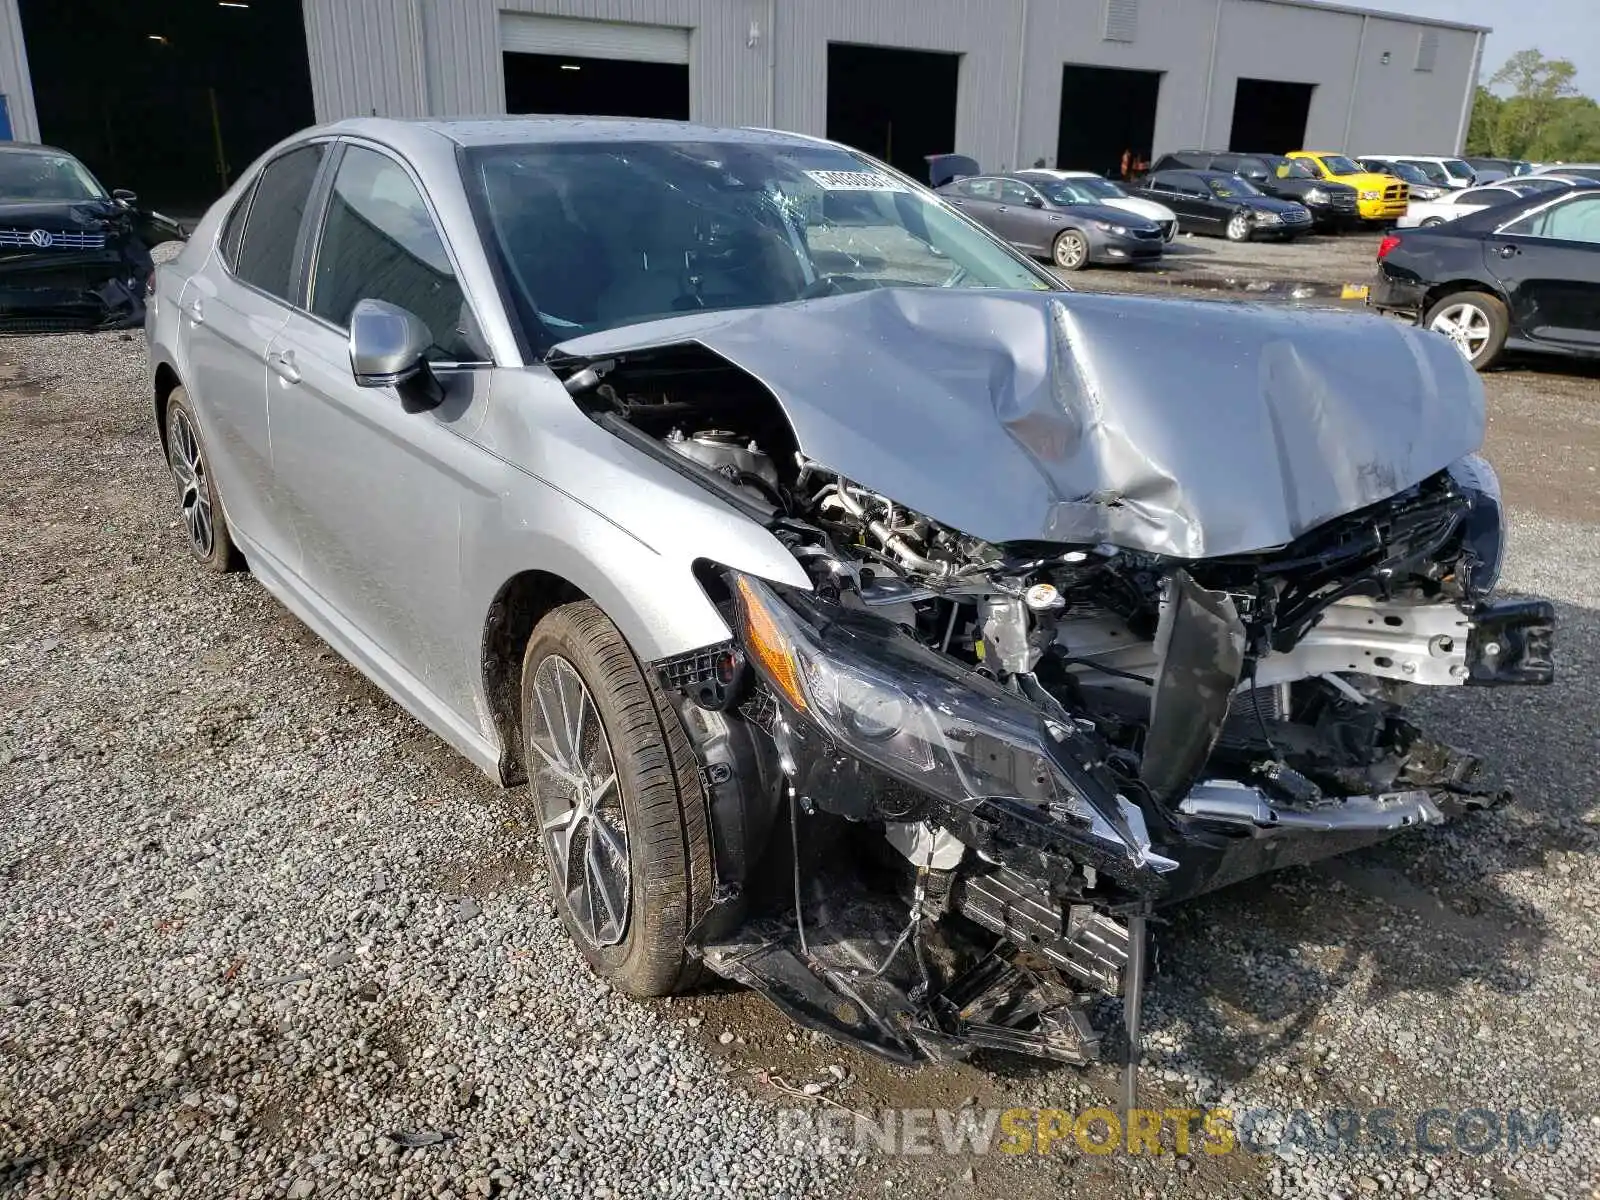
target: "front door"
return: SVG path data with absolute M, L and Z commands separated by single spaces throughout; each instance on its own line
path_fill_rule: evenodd
M 1501 281 L 1511 301 L 1514 325 L 1529 339 L 1579 350 L 1600 349 L 1600 194 L 1579 193 L 1526 215 L 1484 242 L 1488 269 Z
M 488 401 L 490 373 L 476 328 L 436 224 L 409 170 L 386 152 L 348 143 L 337 162 L 308 286 L 308 312 L 294 312 L 269 350 L 268 416 L 279 470 L 295 497 L 294 520 L 303 552 L 302 580 L 338 617 L 353 626 L 357 647 L 380 675 L 403 669 L 402 689 L 416 681 L 459 714 L 470 715 L 476 640 L 484 614 L 466 612 L 458 574 L 463 499 L 486 472 L 478 469 L 482 453 L 467 437 L 481 421 Z M 435 343 L 429 355 L 444 386 L 444 403 L 430 411 L 406 412 L 394 387 L 358 387 L 350 367 L 348 329 L 351 310 L 363 298 L 385 300 L 414 312 L 433 330 Z

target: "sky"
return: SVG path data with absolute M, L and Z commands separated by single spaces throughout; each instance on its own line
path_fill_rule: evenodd
M 1485 26 L 1495 29 L 1486 40 L 1481 77 L 1484 83 L 1512 52 L 1530 47 L 1540 50 L 1545 56 L 1571 59 L 1579 71 L 1575 82 L 1582 92 L 1600 100 L 1600 3 L 1595 0 L 1354 0 L 1354 6 Z

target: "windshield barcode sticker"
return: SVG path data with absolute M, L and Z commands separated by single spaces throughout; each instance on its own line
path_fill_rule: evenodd
M 874 171 L 809 170 L 804 173 L 822 188 L 829 191 L 889 191 L 902 192 L 907 190 L 904 186 L 888 176 Z

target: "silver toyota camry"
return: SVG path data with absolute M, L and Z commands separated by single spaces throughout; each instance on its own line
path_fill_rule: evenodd
M 1492 598 L 1503 542 L 1498 482 L 1478 452 L 1485 414 L 1479 380 L 1445 338 L 1373 317 L 1070 292 L 918 184 L 855 151 L 801 135 L 656 122 L 520 118 L 429 122 L 357 120 L 305 132 L 270 151 L 213 207 L 178 258 L 157 269 L 147 315 L 153 407 L 193 557 L 212 571 L 248 567 L 263 586 L 420 720 L 502 785 L 525 787 L 562 921 L 596 973 L 638 997 L 690 988 L 706 970 L 757 989 L 800 1022 L 903 1062 L 965 1054 L 977 1046 L 1082 1062 L 1101 1052 L 1092 993 L 1122 994 L 1136 1036 L 1146 913 L 1261 872 L 1330 855 L 1503 799 L 1477 781 L 1478 760 L 1429 737 L 1405 712 L 1417 688 L 1546 683 L 1552 675 L 1550 605 Z

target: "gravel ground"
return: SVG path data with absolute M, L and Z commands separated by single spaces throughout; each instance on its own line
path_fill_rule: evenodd
M 1157 932 L 1158 968 L 1147 998 L 1146 1092 L 1152 1099 L 1309 1109 L 1393 1107 L 1402 1129 L 1429 1107 L 1562 1110 L 1559 1153 L 1362 1157 L 1296 1154 L 1146 1159 L 1076 1155 L 829 1159 L 787 1155 L 774 1145 L 777 1109 L 799 1103 L 778 1086 L 845 1075 L 827 1094 L 849 1107 L 1086 1106 L 1114 1096 L 1113 1075 L 992 1060 L 905 1073 L 800 1033 L 750 995 L 725 990 L 648 1006 L 613 996 L 584 970 L 555 921 L 519 793 L 496 790 L 312 636 L 247 576 L 209 577 L 186 561 L 142 393 L 140 342 L 108 336 L 0 341 L 0 442 L 11 448 L 12 477 L 0 500 L 0 1190 L 70 1196 L 705 1195 L 1128 1196 L 1590 1196 L 1600 1181 L 1600 1119 L 1586 1077 L 1600 1047 L 1599 717 L 1592 681 L 1600 669 L 1600 371 L 1492 374 L 1490 443 L 1516 510 L 1506 586 L 1555 598 L 1562 612 L 1561 679 L 1552 689 L 1440 694 L 1429 703 L 1437 728 L 1481 750 L 1520 797 L 1517 806 L 1313 869 L 1291 871 L 1219 894 L 1178 913 Z

